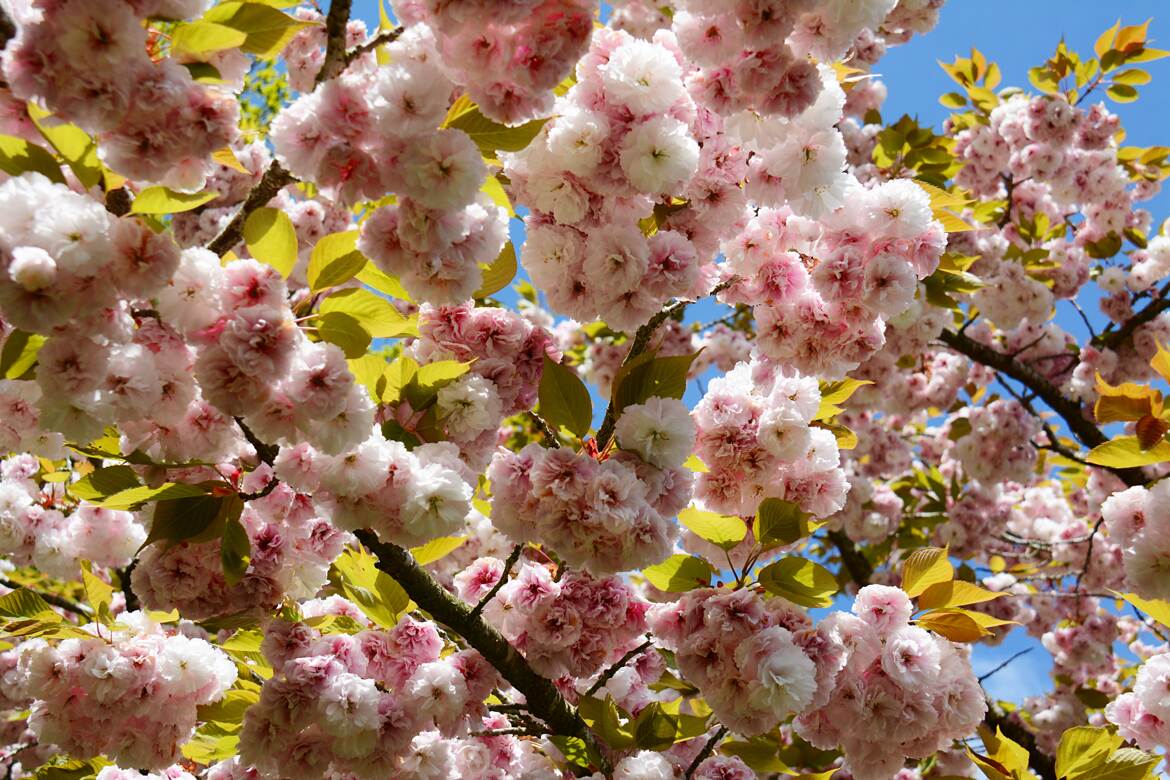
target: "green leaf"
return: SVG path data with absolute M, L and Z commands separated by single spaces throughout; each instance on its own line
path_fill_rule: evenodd
M 516 127 L 508 127 L 495 122 L 485 117 L 473 103 L 471 108 L 447 122 L 445 126 L 461 130 L 469 135 L 478 147 L 485 158 L 495 160 L 497 151 L 517 152 L 523 150 L 536 136 L 549 118 L 536 119 Z
M 203 724 L 195 733 L 192 739 L 182 745 L 181 751 L 184 757 L 199 764 L 210 765 L 230 758 L 238 753 L 239 735 L 220 728 L 212 724 Z
M 395 299 L 407 301 L 412 300 L 397 278 L 386 274 L 381 271 L 372 263 L 367 263 L 356 275 L 357 279 L 364 284 Z
M 832 573 L 815 562 L 796 556 L 787 556 L 767 566 L 759 572 L 757 579 L 767 592 L 784 598 L 796 604 L 807 607 L 826 607 L 832 605 L 832 597 L 838 592 L 838 584 Z
M 1115 83 L 1107 88 L 1106 93 L 1113 100 L 1120 103 L 1130 103 L 1138 100 L 1138 92 L 1136 88 L 1127 84 Z
M 225 580 L 229 586 L 234 586 L 241 580 L 249 567 L 251 550 L 249 536 L 238 518 L 233 517 L 226 521 L 221 539 L 221 546 L 220 555 L 222 568 Z
M 901 588 L 912 598 L 921 594 L 933 584 L 954 580 L 954 570 L 947 557 L 947 550 L 943 548 L 920 548 L 912 552 L 906 559 L 903 567 Z
M 0 352 L 0 375 L 7 379 L 18 379 L 22 377 L 35 365 L 39 351 L 46 340 L 44 336 L 19 330 L 14 330 L 5 341 L 3 348 Z
M 681 399 L 685 393 L 687 377 L 691 365 L 699 353 L 657 358 L 655 350 L 644 353 L 620 368 L 614 378 L 612 399 L 618 417 L 626 406 L 643 403 L 651 397 L 665 397 Z
M 347 361 L 357 383 L 367 389 L 371 398 L 377 403 L 380 399 L 381 392 L 385 387 L 385 375 L 388 365 L 384 356 L 377 354 L 366 354 L 359 358 Z
M 323 340 L 336 345 L 341 348 L 347 358 L 352 359 L 358 359 L 365 355 L 371 342 L 371 336 L 357 319 L 349 314 L 338 311 L 332 311 L 319 316 L 316 324 L 318 336 Z
M 710 585 L 710 578 L 717 573 L 716 569 L 704 559 L 693 555 L 675 554 L 660 563 L 643 569 L 642 573 L 649 582 L 660 590 L 668 592 L 683 592 Z
M 87 601 L 98 621 L 105 625 L 109 625 L 113 621 L 111 609 L 111 605 L 114 589 L 111 585 L 93 574 L 91 561 L 83 560 L 80 564 L 83 585 L 86 593 Z
M 18 176 L 27 172 L 36 172 L 44 175 L 53 182 L 64 184 L 65 180 L 55 157 L 42 147 L 15 136 L 7 135 L 0 135 L 0 170 L 11 176 Z
M 1159 756 L 1149 754 L 1137 749 L 1128 747 L 1119 749 L 1103 763 L 1074 775 L 1070 775 L 1069 780 L 1144 780 L 1151 775 L 1152 771 L 1160 760 Z
M 630 728 L 630 716 L 619 708 L 611 695 L 607 695 L 604 701 L 588 696 L 582 697 L 578 703 L 578 712 L 589 727 L 600 734 L 608 747 L 617 750 L 623 750 L 634 745 L 635 738 Z
M 800 539 L 805 538 L 825 524 L 810 521 L 811 515 L 801 510 L 797 504 L 774 498 L 769 498 L 760 503 L 753 525 L 753 531 L 757 542 L 766 549 L 792 544 Z
M 131 207 L 131 213 L 155 215 L 160 214 L 170 214 L 190 211 L 219 197 L 218 193 L 211 191 L 206 191 L 190 194 L 177 192 L 161 186 L 152 186 L 141 191 L 135 199 Z
M 204 495 L 159 502 L 156 507 L 150 531 L 143 547 L 161 540 L 171 542 L 187 541 L 195 543 L 209 541 L 222 535 L 226 524 L 231 520 L 238 520 L 243 508 L 243 501 L 234 493 L 228 496 Z
M 315 292 L 344 283 L 353 277 L 367 265 L 367 259 L 356 247 L 359 232 L 355 230 L 327 235 L 321 238 L 313 248 L 308 265 L 307 278 L 311 290 Z
M 1062 734 L 1056 756 L 1056 771 L 1058 777 L 1070 777 L 1105 761 L 1122 742 L 1121 737 L 1110 734 L 1106 729 L 1084 726 L 1079 726 L 1068 729 Z
M 400 313 L 391 302 L 367 290 L 356 288 L 347 288 L 334 291 L 321 301 L 319 308 L 320 313 L 340 312 L 350 316 L 373 338 L 389 338 L 418 335 L 416 317 L 407 317 Z
M 53 115 L 39 108 L 35 103 L 28 103 L 28 113 L 41 134 L 67 163 L 81 183 L 88 188 L 92 188 L 103 180 L 103 167 L 98 156 L 96 140 L 78 126 L 60 121 L 55 118 L 50 122 L 42 121 Z
M 633 724 L 634 744 L 641 749 L 655 751 L 665 750 L 675 743 L 678 732 L 678 717 L 666 712 L 660 702 L 652 702 L 640 711 Z
M 486 298 L 507 287 L 516 276 L 518 266 L 514 249 L 512 243 L 508 241 L 497 257 L 490 265 L 482 266 L 483 274 L 481 287 L 471 296 L 476 299 Z
M 414 382 L 425 391 L 436 391 L 466 373 L 470 369 L 471 363 L 452 360 L 443 360 L 426 364 L 417 368 L 417 373 L 414 378 Z
M 1117 72 L 1110 78 L 1116 84 L 1123 84 L 1133 86 L 1141 86 L 1149 83 L 1152 78 L 1148 72 L 1137 68 Z
M 701 538 L 725 550 L 730 550 L 742 542 L 746 535 L 747 527 L 741 517 L 723 515 L 713 512 L 700 510 L 694 507 L 689 507 L 678 514 L 679 522 Z
M 141 483 L 137 473 L 130 466 L 122 465 L 99 468 L 67 487 L 68 492 L 77 498 L 89 501 L 99 500 L 132 488 L 140 487 Z
M 415 547 L 410 550 L 417 563 L 421 565 L 427 565 L 448 555 L 463 545 L 468 540 L 467 536 L 452 537 L 448 536 L 434 539 L 421 546 Z
M 409 608 L 410 601 L 404 590 L 388 575 L 376 568 L 376 558 L 363 548 L 350 548 L 335 560 L 330 569 L 330 582 L 344 596 L 358 605 L 366 616 L 383 628 L 393 628 Z
M 259 701 L 259 691 L 247 688 L 232 688 L 225 693 L 223 697 L 215 703 L 199 706 L 197 710 L 197 717 L 199 721 L 211 724 L 227 732 L 238 731 L 242 724 L 247 709 Z
M 283 277 L 288 278 L 295 266 L 298 258 L 298 243 L 294 227 L 289 216 L 277 208 L 260 208 L 248 216 L 243 229 L 243 237 L 248 250 L 254 258 L 269 265 L 279 271 Z
M 84 761 L 63 755 L 58 755 L 34 770 L 33 777 L 37 780 L 88 780 L 95 777 L 106 766 L 112 763 L 100 757 Z
M 213 22 L 242 31 L 248 35 L 240 48 L 245 52 L 269 59 L 276 57 L 297 32 L 313 23 L 298 20 L 285 14 L 268 4 L 253 2 L 226 2 L 214 7 L 203 15 L 203 22 Z
M 1170 461 L 1170 442 L 1162 440 L 1149 449 L 1143 450 L 1137 436 L 1121 436 L 1098 446 L 1092 449 L 1086 457 L 1087 462 L 1096 465 L 1118 468 L 1129 468 Z
M 582 439 L 589 432 L 593 415 L 592 402 L 587 388 L 572 370 L 561 363 L 554 362 L 545 354 L 543 358 L 543 368 L 538 391 L 540 414 L 555 431 L 563 426 Z
M 240 47 L 248 39 L 247 32 L 212 22 L 200 20 L 177 25 L 172 36 L 172 53 L 187 54 L 200 58 L 217 52 Z
M 551 735 L 547 737 L 562 754 L 569 765 L 588 771 L 591 764 L 599 763 L 599 759 L 591 757 L 586 744 L 581 738 L 562 735 Z
M 395 403 L 399 401 L 406 389 L 414 383 L 419 371 L 419 364 L 408 356 L 399 356 L 385 368 L 386 385 L 381 395 L 381 400 L 385 403 Z

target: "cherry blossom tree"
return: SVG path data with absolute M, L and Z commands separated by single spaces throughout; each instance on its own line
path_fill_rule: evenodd
M 1015 88 L 977 49 L 942 66 L 955 83 L 941 128 L 881 115 L 886 88 L 873 70 L 887 50 L 935 26 L 943 0 L 551 0 L 391 0 L 375 30 L 351 16 L 351 0 L 297 6 L 292 0 L 10 0 L 0 14 L 0 667 L 0 763 L 9 778 L 222 780 L 513 779 L 748 780 L 756 777 L 1134 779 L 1156 776 L 1170 741 L 1170 416 L 1170 236 L 1143 207 L 1170 174 L 1170 148 L 1126 146 L 1121 120 L 1159 58 L 1146 25 L 1114 26 L 1082 53 L 1063 42 Z M 986 691 L 973 658 L 1014 632 L 1052 657 L 1048 692 L 1007 702 Z

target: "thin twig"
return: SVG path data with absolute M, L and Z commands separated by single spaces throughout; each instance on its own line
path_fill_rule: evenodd
M 726 726 L 720 726 L 704 746 L 688 767 L 685 774 L 686 780 L 691 780 L 699 765 L 711 755 L 717 743 L 729 732 Z
M 234 248 L 242 238 L 245 222 L 252 213 L 267 204 L 284 187 L 296 181 L 295 177 L 281 166 L 278 161 L 273 160 L 257 184 L 253 186 L 240 209 L 219 235 L 209 243 L 207 248 L 221 258 Z
M 553 430 L 547 421 L 533 410 L 529 410 L 528 415 L 535 423 L 543 435 L 543 443 L 545 447 L 552 449 L 556 449 L 561 447 L 558 435 Z
M 375 49 L 379 46 L 393 42 L 403 33 L 405 28 L 400 26 L 391 30 L 382 31 L 368 41 L 345 53 L 343 67 L 343 71 L 354 61 L 363 55 Z
M 471 617 L 477 617 L 490 602 L 498 593 L 507 582 L 511 571 L 519 559 L 526 545 L 521 544 L 515 546 L 505 562 L 503 570 L 500 577 L 493 587 L 485 594 L 471 611 Z
M 1170 283 L 1166 283 L 1158 292 L 1157 296 L 1141 310 L 1134 314 L 1116 330 L 1109 327 L 1099 335 L 1092 338 L 1091 345 L 1100 348 L 1117 349 L 1127 343 L 1137 329 L 1141 326 L 1153 320 L 1160 314 L 1170 308 Z
M 622 668 L 631 660 L 646 651 L 653 643 L 652 639 L 647 638 L 643 643 L 632 649 L 625 654 L 615 663 L 606 669 L 594 684 L 586 691 L 585 696 L 591 696 L 602 687 Z
M 1019 651 L 989 671 L 977 678 L 980 685 L 986 680 L 1003 669 L 1020 657 L 1032 651 L 1034 647 L 1028 647 Z

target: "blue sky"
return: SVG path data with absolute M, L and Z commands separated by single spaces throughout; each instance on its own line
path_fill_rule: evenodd
M 908 45 L 892 48 L 875 69 L 888 87 L 888 97 L 881 112 L 888 123 L 907 113 L 918 118 L 921 123 L 939 127 L 949 112 L 938 103 L 938 96 L 955 88 L 953 83 L 936 62 L 948 62 L 976 47 L 1002 68 L 1004 86 L 1017 85 L 1030 90 L 1026 69 L 1040 64 L 1052 53 L 1062 36 L 1072 49 L 1089 54 L 1098 35 L 1121 18 L 1122 24 L 1139 24 L 1153 17 L 1149 35 L 1157 48 L 1170 48 L 1170 0 L 1126 0 L 1122 3 L 1081 0 L 951 0 L 942 10 L 939 26 L 926 36 L 916 36 Z M 982 675 L 1023 648 L 1035 648 L 986 681 L 985 686 L 994 697 L 1017 701 L 1050 689 L 1051 656 L 1018 628 L 999 646 L 976 645 L 972 661 L 976 675 Z M 1120 116 L 1128 132 L 1127 145 L 1170 145 L 1170 59 L 1144 65 L 1154 80 L 1141 88 L 1139 102 L 1122 105 L 1100 98 Z M 720 316 L 722 307 L 708 302 L 691 307 L 687 320 L 707 322 Z M 354 13 L 375 28 L 378 20 L 377 0 L 355 0 Z M 1170 215 L 1170 193 L 1163 193 L 1144 206 L 1153 212 L 1155 226 Z M 1082 322 L 1069 309 L 1058 314 L 1057 323 L 1082 339 L 1086 334 Z M 1097 327 L 1104 325 L 1093 304 L 1085 306 Z M 699 389 L 692 383 L 686 399 L 691 404 L 699 400 Z M 594 398 L 597 423 L 604 409 L 604 399 Z M 512 234 L 517 244 L 522 241 L 523 231 L 516 220 Z

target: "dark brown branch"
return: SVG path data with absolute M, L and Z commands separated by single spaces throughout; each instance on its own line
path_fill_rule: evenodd
M 553 449 L 560 448 L 561 444 L 557 435 L 546 420 L 534 411 L 529 410 L 528 414 L 540 430 L 543 436 L 543 446 Z
M 586 696 L 591 696 L 604 685 L 631 660 L 644 652 L 651 647 L 653 643 L 652 639 L 648 638 L 642 643 L 629 651 L 620 659 L 615 663 L 606 669 L 594 684 L 585 693 Z
M 1091 345 L 1101 348 L 1116 349 L 1127 343 L 1138 328 L 1154 319 L 1160 314 L 1170 308 L 1170 283 L 1162 287 L 1157 296 L 1142 309 L 1134 314 L 1115 331 L 1111 327 L 1092 339 Z
M 0 7 L 0 51 L 4 48 L 11 39 L 15 37 L 17 32 L 15 24 L 11 17 L 6 12 L 3 7 Z
M 718 730 L 712 736 L 707 742 L 688 767 L 685 774 L 685 779 L 690 780 L 701 764 L 705 760 L 712 754 L 717 743 L 721 739 L 727 734 L 728 730 L 726 726 L 720 726 Z
M 1002 734 L 1026 749 L 1029 754 L 1029 765 L 1042 780 L 1057 780 L 1055 762 L 1052 756 L 1040 749 L 1032 732 L 1016 719 L 1004 714 L 995 703 L 989 700 L 987 713 L 984 722 L 993 733 L 998 728 Z
M 344 70 L 346 63 L 346 49 L 347 27 L 350 16 L 352 0 L 331 0 L 329 11 L 325 22 L 327 38 L 326 52 L 323 64 L 316 77 L 316 83 L 320 84 L 339 75 Z
M 505 562 L 503 570 L 499 579 L 491 589 L 485 594 L 471 611 L 470 616 L 473 618 L 477 617 L 487 605 L 498 593 L 507 582 L 510 575 L 511 571 L 517 562 L 524 549 L 525 544 L 520 544 L 515 546 Z
M 828 531 L 828 538 L 836 547 L 841 557 L 843 564 L 853 580 L 860 588 L 869 584 L 873 573 L 873 566 L 869 561 L 856 547 L 854 543 L 843 531 Z
M 378 568 L 395 579 L 417 605 L 434 619 L 460 635 L 476 650 L 514 687 L 525 696 L 528 711 L 548 724 L 554 733 L 580 738 L 593 747 L 597 746 L 594 736 L 579 715 L 566 701 L 551 681 L 535 672 L 524 657 L 493 627 L 474 613 L 471 607 L 444 589 L 414 559 L 408 551 L 396 545 L 382 542 L 370 530 L 357 530 L 354 535 L 378 558 Z M 608 775 L 610 767 L 603 765 L 602 770 Z
M 394 42 L 404 31 L 404 27 L 398 27 L 394 29 L 381 32 L 366 42 L 345 53 L 343 64 L 342 71 L 355 60 L 367 53 L 374 50 L 379 46 Z
M 88 607 L 48 592 L 36 590 L 2 577 L 0 577 L 0 584 L 12 590 L 23 589 L 39 597 L 49 604 L 74 614 L 88 618 L 93 616 L 92 610 Z
M 264 206 L 284 187 L 297 180 L 275 160 L 267 168 L 261 179 L 251 190 L 240 209 L 224 229 L 206 248 L 222 257 L 234 248 L 242 238 L 244 225 L 248 217 L 255 211 Z
M 128 612 L 138 611 L 141 605 L 137 595 L 133 592 L 132 585 L 132 575 L 134 570 L 137 565 L 137 559 L 135 558 L 124 568 L 115 570 L 116 571 L 125 601 L 125 610 Z
M 1023 384 L 1063 419 L 1068 428 L 1084 446 L 1091 448 L 1104 444 L 1108 439 L 1095 424 L 1086 418 L 1079 403 L 1065 396 L 1042 375 L 1033 368 L 965 335 L 944 329 L 939 339 L 952 349 Z M 1130 486 L 1144 485 L 1147 481 L 1139 469 L 1115 469 L 1109 469 Z

